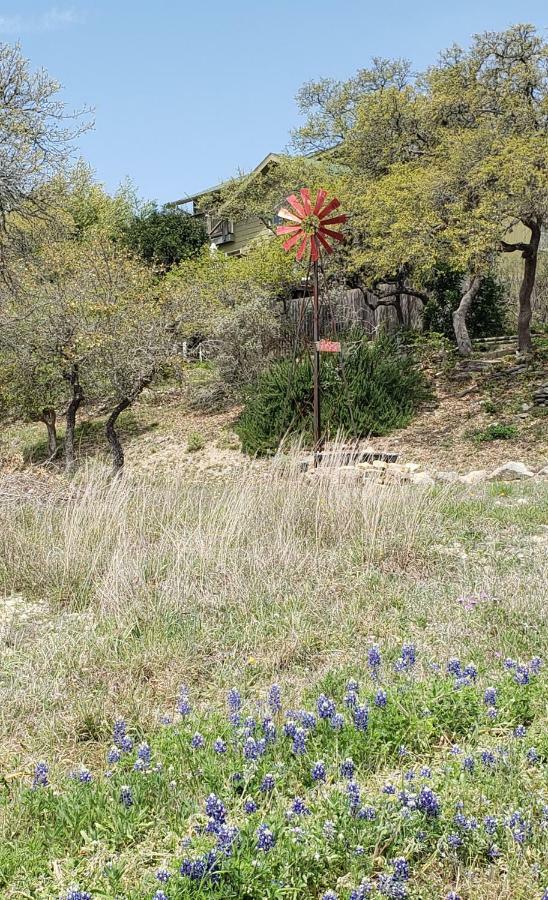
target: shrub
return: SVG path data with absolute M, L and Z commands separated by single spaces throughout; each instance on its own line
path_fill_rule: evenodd
M 395 337 L 384 336 L 371 343 L 361 335 L 354 340 L 350 334 L 341 362 L 339 358 L 331 355 L 321 357 L 322 417 L 324 431 L 333 433 L 340 431 L 347 437 L 361 438 L 369 434 L 382 435 L 409 422 L 418 405 L 428 394 L 424 377 L 412 356 L 404 351 Z M 285 359 L 276 363 L 259 376 L 248 394 L 245 406 L 236 428 L 245 452 L 259 455 L 274 451 L 285 435 L 300 435 L 307 441 L 312 434 L 313 410 L 312 369 L 310 357 L 306 355 L 297 361 Z
M 518 430 L 516 426 L 495 423 L 488 426 L 484 429 L 476 430 L 469 432 L 469 436 L 477 443 L 488 442 L 498 440 L 507 440 L 515 438 L 518 434 Z
M 452 314 L 459 304 L 461 297 L 462 272 L 447 270 L 439 273 L 429 286 L 429 293 L 431 298 L 425 306 L 423 323 L 425 330 L 440 333 L 454 340 Z M 468 330 L 472 338 L 496 336 L 504 333 L 506 329 L 504 295 L 504 288 L 493 276 L 489 275 L 483 278 L 480 290 L 473 303 L 467 318 Z
M 187 452 L 195 452 L 199 451 L 203 449 L 205 445 L 205 441 L 202 435 L 198 432 L 191 432 L 188 438 L 187 447 Z

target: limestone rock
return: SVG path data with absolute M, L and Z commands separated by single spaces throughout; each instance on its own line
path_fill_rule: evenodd
M 478 484 L 482 482 L 486 479 L 487 474 L 487 470 L 475 470 L 463 475 L 459 476 L 459 481 L 464 484 L 473 485 Z
M 455 471 L 450 470 L 448 471 L 438 471 L 435 475 L 436 481 L 444 483 L 453 483 L 459 480 L 459 474 Z
M 548 479 L 548 464 L 541 469 L 537 472 L 537 477 L 544 479 Z
M 488 481 L 506 481 L 526 479 L 534 476 L 534 472 L 523 463 L 514 461 L 510 461 L 495 469 L 488 477 Z
M 410 475 L 411 483 L 418 485 L 434 485 L 435 483 L 434 479 L 431 475 L 426 472 L 415 472 Z

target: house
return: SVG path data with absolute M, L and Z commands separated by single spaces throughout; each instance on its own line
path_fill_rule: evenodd
M 271 233 L 264 221 L 256 217 L 240 220 L 229 219 L 209 214 L 203 211 L 204 201 L 219 193 L 227 182 L 225 182 L 169 204 L 170 207 L 186 208 L 195 216 L 203 218 L 210 242 L 223 252 L 231 256 L 239 256 L 251 242 L 262 235 Z M 278 162 L 280 155 L 270 152 L 246 178 L 252 178 L 267 170 L 271 166 Z M 271 224 L 277 224 L 275 216 Z

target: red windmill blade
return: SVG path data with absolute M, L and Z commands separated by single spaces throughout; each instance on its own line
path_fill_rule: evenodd
M 309 250 L 311 262 L 317 262 L 322 248 L 330 255 L 333 251 L 332 241 L 344 241 L 344 235 L 332 227 L 344 224 L 347 220 L 347 215 L 341 214 L 326 218 L 340 206 L 340 201 L 335 197 L 326 203 L 327 195 L 326 190 L 318 190 L 315 200 L 311 199 L 309 189 L 303 188 L 300 192 L 300 199 L 294 193 L 286 199 L 292 210 L 283 207 L 279 212 L 279 216 L 290 224 L 278 226 L 276 233 L 280 235 L 290 235 L 283 245 L 285 250 L 289 251 L 297 245 L 296 258 L 299 262 Z

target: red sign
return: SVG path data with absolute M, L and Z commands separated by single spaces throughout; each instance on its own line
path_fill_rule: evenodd
M 334 341 L 322 339 L 316 343 L 316 348 L 319 352 L 323 352 L 338 353 L 341 351 L 341 343 L 338 341 Z

